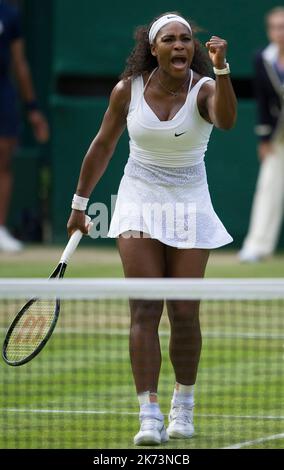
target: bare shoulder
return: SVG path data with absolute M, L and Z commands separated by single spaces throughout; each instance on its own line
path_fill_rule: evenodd
M 213 95 L 215 91 L 215 80 L 209 80 L 202 84 L 198 96 L 198 100 L 203 101 L 205 100 L 205 102 L 208 98 L 209 97 Z M 198 75 L 198 81 L 203 78 L 201 75 Z
M 111 94 L 110 101 L 110 105 L 115 108 L 122 108 L 126 110 L 127 110 L 130 102 L 131 96 L 131 78 L 127 78 L 127 79 L 120 80 L 113 89 Z
M 197 104 L 200 114 L 204 119 L 210 123 L 211 123 L 208 112 L 208 99 L 210 99 L 210 97 L 214 95 L 215 91 L 215 81 L 213 80 L 209 80 L 202 84 L 197 97 Z M 197 75 L 198 78 L 196 82 L 197 83 L 202 77 L 201 75 Z

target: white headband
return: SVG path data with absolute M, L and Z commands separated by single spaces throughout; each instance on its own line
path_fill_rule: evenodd
M 152 45 L 160 29 L 167 24 L 174 21 L 179 22 L 183 24 L 188 27 L 191 33 L 193 31 L 192 30 L 189 23 L 183 18 L 177 15 L 172 14 L 168 15 L 165 15 L 161 17 L 156 21 L 153 23 L 150 29 L 149 34 L 149 41 Z

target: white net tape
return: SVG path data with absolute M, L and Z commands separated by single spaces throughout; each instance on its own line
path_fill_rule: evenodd
M 257 279 L 251 278 L 243 279 L 224 279 L 220 278 L 208 279 L 161 279 L 157 278 L 149 279 L 120 279 L 116 278 L 98 279 L 83 278 L 77 279 L 26 279 L 14 279 L 0 279 L 0 299 L 19 299 L 35 297 L 70 299 L 124 299 L 128 298 L 159 299 L 163 298 L 172 299 L 203 300 L 271 300 L 284 298 L 284 278 L 269 278 Z

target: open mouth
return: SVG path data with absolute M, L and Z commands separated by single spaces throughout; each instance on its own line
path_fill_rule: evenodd
M 185 65 L 187 61 L 186 57 L 174 57 L 171 59 L 171 63 L 176 66 L 183 66 Z

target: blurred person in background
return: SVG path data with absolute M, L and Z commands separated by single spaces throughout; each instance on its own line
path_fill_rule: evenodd
M 266 16 L 267 35 L 270 42 L 268 46 L 257 54 L 255 62 L 255 91 L 258 113 L 258 123 L 256 127 L 256 132 L 259 138 L 258 152 L 260 167 L 252 208 L 248 233 L 244 241 L 243 247 L 239 254 L 239 259 L 243 262 L 256 262 L 272 254 L 276 247 L 280 233 L 283 216 L 284 192 L 284 70 L 284 6 L 271 9 Z
M 0 0 L 0 251 L 15 252 L 21 250 L 23 246 L 21 242 L 13 237 L 6 227 L 6 223 L 12 189 L 12 175 L 11 164 L 12 156 L 17 146 L 20 129 L 20 117 L 17 105 L 17 94 L 14 85 L 14 81 L 11 76 L 11 67 L 13 70 L 16 81 L 19 88 L 26 112 L 28 121 L 32 127 L 35 139 L 40 143 L 47 143 L 49 136 L 49 129 L 47 121 L 43 115 L 39 110 L 33 85 L 29 66 L 25 55 L 23 38 L 21 28 L 19 11 L 15 6 L 11 5 L 8 1 Z

